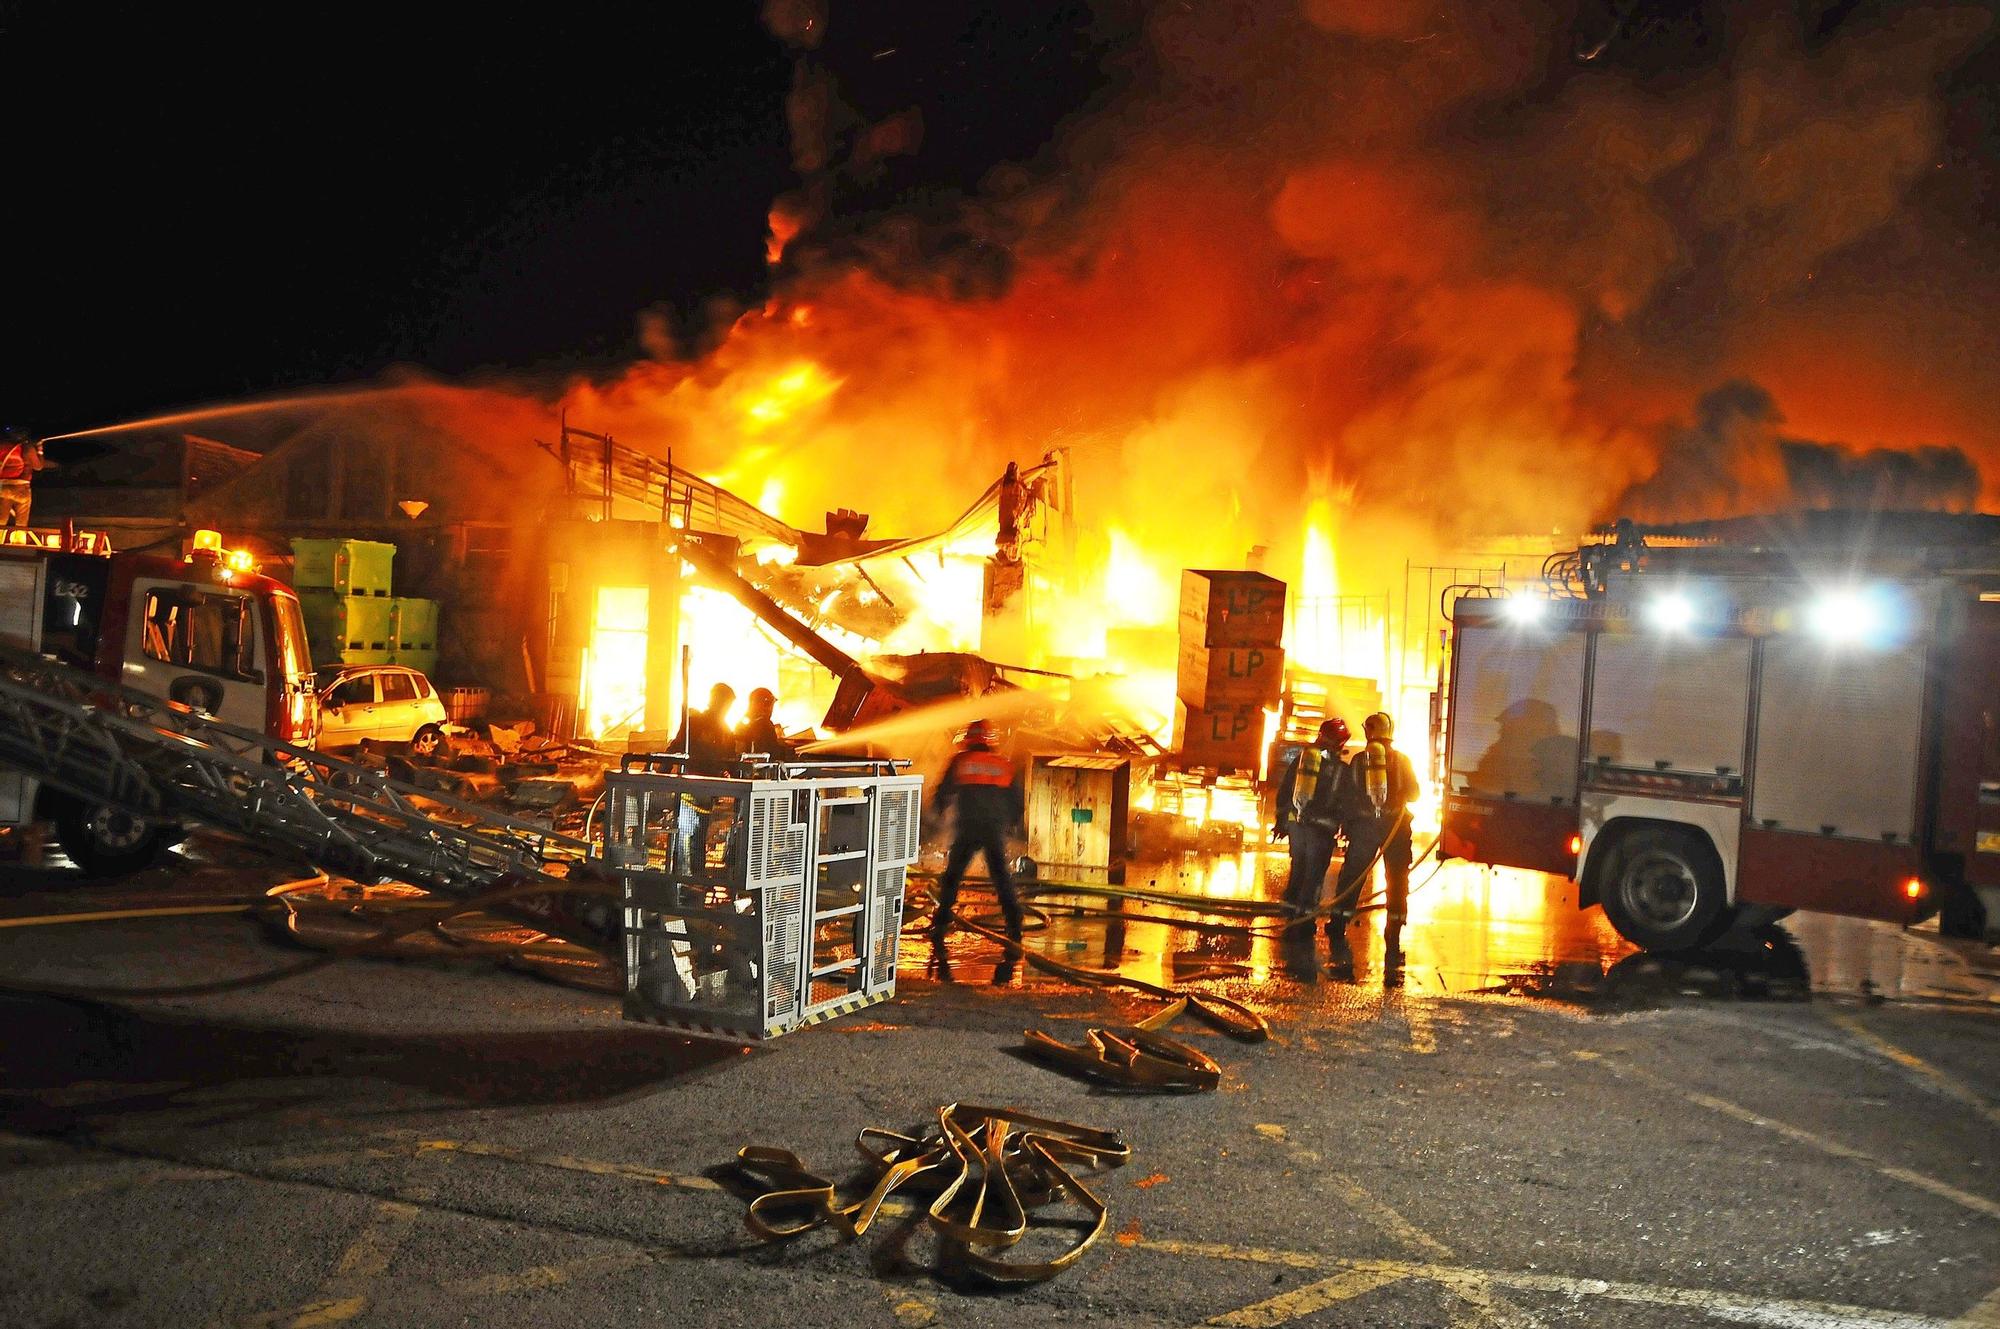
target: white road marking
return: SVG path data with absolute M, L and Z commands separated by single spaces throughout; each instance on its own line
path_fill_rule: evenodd
M 1638 1079 L 1693 1104 L 1796 1141 L 1831 1156 L 1857 1163 L 1887 1177 L 1929 1192 L 1988 1218 L 2000 1219 L 2000 1202 L 1966 1192 L 1932 1177 L 1886 1161 L 1864 1151 L 1716 1097 L 1686 1089 L 1639 1067 L 1612 1061 L 1593 1052 L 1575 1051 L 1572 1056 L 1604 1067 L 1614 1075 Z

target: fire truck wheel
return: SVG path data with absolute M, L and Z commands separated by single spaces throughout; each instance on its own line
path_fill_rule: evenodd
M 132 873 L 149 866 L 176 837 L 154 822 L 103 806 L 91 807 L 67 799 L 57 809 L 55 819 L 59 839 L 67 856 L 90 877 L 114 877 Z
M 1606 915 L 1623 937 L 1649 951 L 1689 950 L 1703 945 L 1728 924 L 1724 885 L 1711 848 L 1692 834 L 1667 827 L 1651 826 L 1634 830 L 1621 843 L 1601 895 Z

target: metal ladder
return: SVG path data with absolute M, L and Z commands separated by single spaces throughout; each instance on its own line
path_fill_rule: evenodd
M 590 859 L 589 843 L 522 820 L 395 782 L 371 768 L 286 744 L 33 655 L 0 648 L 0 766 L 13 767 L 78 798 L 145 818 L 215 828 L 363 882 L 398 880 L 445 897 L 466 898 L 502 886 L 544 884 L 559 890 L 572 870 Z

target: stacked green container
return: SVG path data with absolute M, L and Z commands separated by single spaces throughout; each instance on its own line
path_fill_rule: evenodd
M 301 588 L 299 594 L 314 665 L 389 663 L 394 659 L 394 599 L 380 597 L 343 595 L 327 589 Z
M 438 658 L 438 634 L 439 604 L 434 600 L 404 597 L 396 597 L 390 601 L 393 607 L 392 628 L 392 662 L 411 666 L 428 674 L 434 672 Z
M 291 542 L 295 560 L 293 584 L 296 588 L 329 591 L 345 596 L 390 598 L 392 591 L 392 567 L 396 549 L 393 544 L 351 539 L 298 539 Z
M 396 648 L 395 601 L 391 594 L 394 544 L 350 539 L 301 539 L 292 541 L 294 564 L 293 582 L 300 595 L 314 666 L 392 663 Z

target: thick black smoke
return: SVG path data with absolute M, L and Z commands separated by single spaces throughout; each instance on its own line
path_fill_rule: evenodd
M 1943 446 L 1895 449 L 1792 437 L 1782 432 L 1783 416 L 1770 392 L 1755 383 L 1736 379 L 1702 396 L 1692 421 L 1669 424 L 1657 433 L 1659 467 L 1651 477 L 1630 487 L 1618 502 L 1618 514 L 1655 522 L 1691 520 L 1760 512 L 1827 509 L 1971 511 L 1980 500 L 1981 476 L 1977 464 L 1960 448 Z

